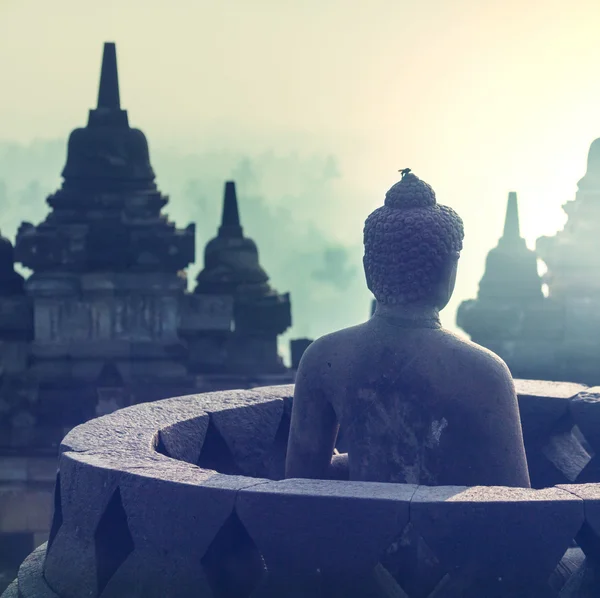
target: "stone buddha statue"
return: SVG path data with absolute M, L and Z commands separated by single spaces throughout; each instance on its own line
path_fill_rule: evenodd
M 430 485 L 494 485 L 530 487 L 514 382 L 505 363 L 490 351 L 441 328 L 439 314 L 452 296 L 463 238 L 463 221 L 451 208 L 437 204 L 434 190 L 408 170 L 402 171 L 402 179 L 387 192 L 384 204 L 367 218 L 364 229 L 364 268 L 368 287 L 377 299 L 374 313 L 368 322 L 327 335 L 312 343 L 303 356 L 297 372 L 285 477 L 407 483 Z M 344 434 L 348 455 L 332 456 L 339 428 Z

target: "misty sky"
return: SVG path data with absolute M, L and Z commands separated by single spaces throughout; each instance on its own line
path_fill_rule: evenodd
M 369 312 L 360 263 L 361 224 L 397 177 L 399 168 L 409 167 L 436 190 L 439 201 L 455 208 L 465 220 L 466 236 L 455 298 L 443 314 L 445 326 L 453 327 L 457 302 L 475 295 L 487 252 L 499 238 L 508 191 L 519 192 L 522 231 L 531 248 L 539 235 L 554 233 L 565 221 L 560 205 L 574 197 L 577 181 L 584 173 L 588 146 L 600 133 L 600 2 L 596 0 L 508 0 L 490 3 L 479 0 L 295 0 L 0 0 L 0 135 L 7 160 L 18 161 L 19 169 L 0 163 L 10 213 L 0 215 L 0 228 L 13 234 L 22 209 L 36 223 L 43 218 L 45 194 L 58 184 L 68 132 L 86 122 L 88 109 L 95 104 L 103 41 L 116 41 L 121 80 L 121 98 L 133 124 L 146 132 L 160 188 L 171 196 L 169 212 L 182 225 L 205 214 L 199 248 L 216 228 L 222 182 L 232 175 L 245 184 L 240 189 L 241 209 L 247 231 L 258 242 L 262 260 L 280 291 L 294 290 L 286 272 L 298 268 L 270 255 L 287 249 L 275 245 L 290 237 L 290 251 L 310 254 L 313 240 L 323 263 L 302 284 L 329 284 L 319 299 L 300 298 L 297 334 L 322 335 L 331 326 L 355 324 Z M 337 320 L 315 312 L 328 302 L 341 304 Z M 285 234 L 275 236 L 266 229 L 285 221 Z M 8 142 L 22 144 L 20 159 Z M 27 207 L 14 197 L 29 197 Z

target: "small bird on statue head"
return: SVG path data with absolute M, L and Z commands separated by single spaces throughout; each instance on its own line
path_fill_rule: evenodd
M 406 168 L 398 171 L 402 174 L 402 178 L 406 175 L 411 172 L 411 170 L 410 168 Z

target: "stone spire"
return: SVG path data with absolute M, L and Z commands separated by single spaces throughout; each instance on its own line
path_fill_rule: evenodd
M 243 236 L 243 230 L 240 220 L 235 185 L 234 181 L 228 181 L 225 185 L 221 226 L 219 227 L 217 236 L 208 243 L 205 249 L 205 267 L 198 275 L 195 293 L 226 294 L 238 294 L 265 295 L 271 292 L 268 283 L 269 277 L 260 265 L 257 247 L 253 240 Z
M 517 196 L 516 192 L 510 192 L 508 198 L 503 235 L 500 242 L 509 243 L 513 243 L 521 241 Z
M 459 327 L 469 334 L 472 340 L 494 350 L 499 350 L 495 342 L 507 335 L 520 335 L 519 328 L 525 320 L 523 316 L 530 309 L 538 309 L 543 302 L 542 283 L 537 270 L 537 255 L 528 248 L 520 233 L 517 194 L 510 191 L 508 198 L 503 234 L 495 248 L 491 249 L 487 256 L 484 274 L 480 282 L 477 299 L 473 299 L 462 302 L 458 308 L 456 321 Z
M 120 102 L 119 85 L 116 52 L 116 44 L 107 42 L 104 47 L 98 96 L 97 110 L 103 110 L 120 111 Z
M 243 230 L 241 226 L 240 221 L 235 184 L 232 180 L 225 183 L 225 190 L 221 225 L 218 232 L 218 236 L 222 238 L 243 238 Z
M 487 257 L 484 275 L 480 283 L 478 299 L 526 300 L 542 298 L 541 282 L 537 269 L 537 255 L 528 248 L 520 233 L 517 197 L 516 192 L 509 192 L 503 234 L 498 243 L 497 247 L 491 250 Z
M 75 129 L 69 138 L 67 162 L 63 171 L 64 187 L 94 185 L 97 189 L 101 188 L 111 192 L 117 184 L 121 190 L 126 187 L 138 190 L 156 190 L 155 175 L 150 162 L 148 143 L 143 131 L 129 127 L 127 111 L 121 108 L 115 43 L 105 43 L 104 48 L 98 92 L 97 107 L 89 111 L 87 127 Z

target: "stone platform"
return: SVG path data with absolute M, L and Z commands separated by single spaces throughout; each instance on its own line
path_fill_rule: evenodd
M 600 388 L 532 381 L 517 381 L 524 433 L 534 489 L 491 487 L 429 487 L 412 485 L 282 479 L 293 392 L 293 385 L 193 395 L 133 406 L 83 424 L 70 432 L 61 445 L 52 524 L 48 544 L 37 549 L 22 565 L 17 579 L 2 598 L 157 597 L 313 597 L 484 598 L 589 597 L 598 595 L 600 572 L 600 478 L 596 454 L 600 452 Z

